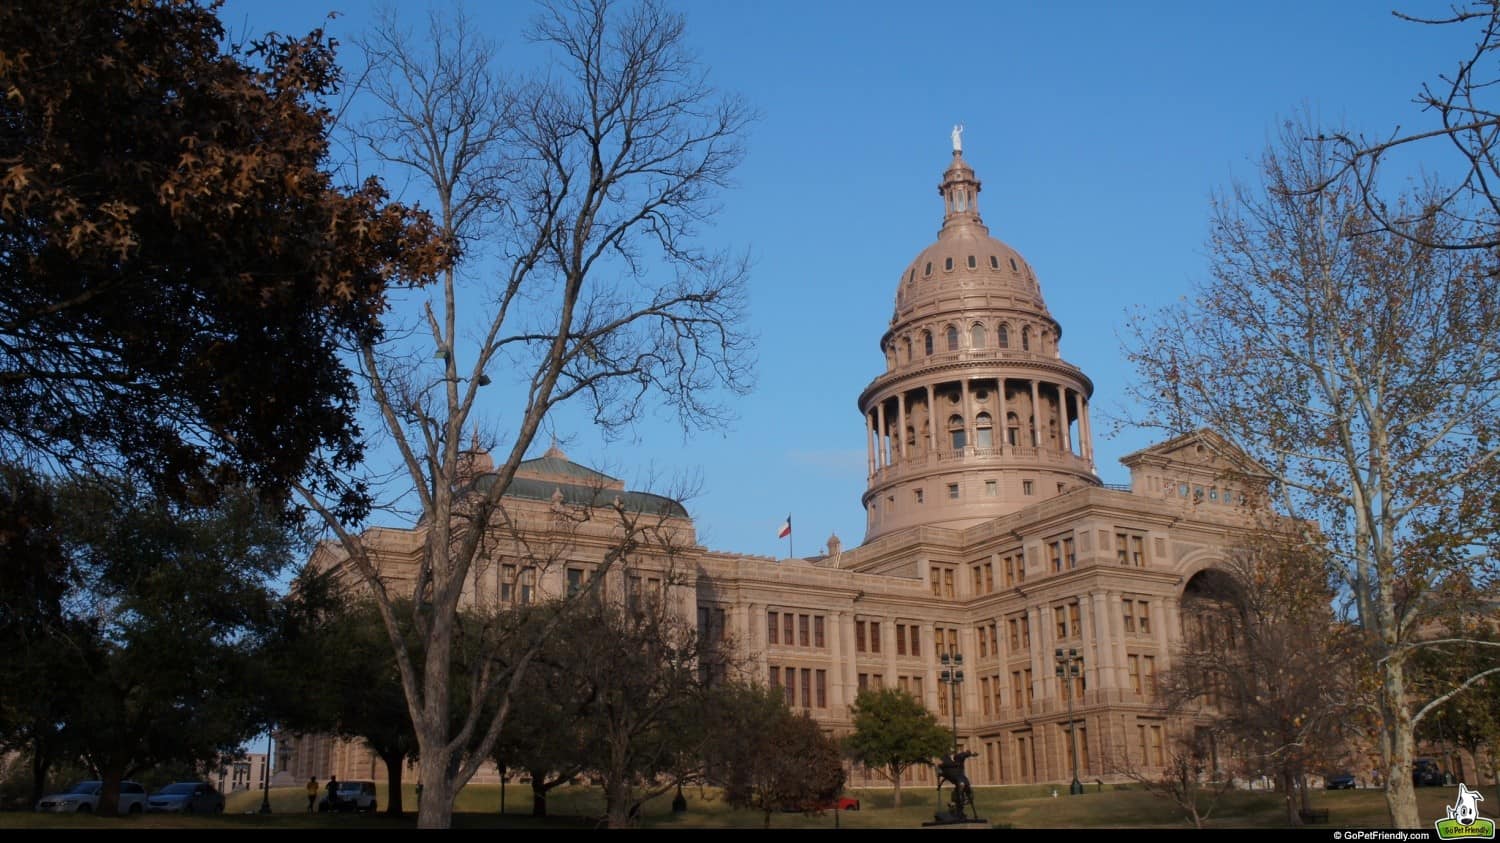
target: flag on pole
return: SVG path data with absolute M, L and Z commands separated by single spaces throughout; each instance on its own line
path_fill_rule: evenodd
M 787 519 L 779 529 L 777 536 L 779 538 L 785 538 L 790 536 L 792 530 L 791 523 L 791 517 L 789 514 Z

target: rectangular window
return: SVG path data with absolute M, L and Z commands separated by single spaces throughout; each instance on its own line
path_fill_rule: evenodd
M 920 636 L 919 627 L 914 624 L 909 627 L 910 639 L 910 643 L 909 652 L 914 656 L 920 654 Z
M 1150 727 L 1151 735 L 1152 760 L 1157 767 L 1165 766 L 1163 734 L 1164 730 L 1162 725 L 1153 725 Z
M 1023 672 L 1023 679 L 1026 692 L 1026 703 L 1028 707 L 1034 704 L 1035 692 L 1033 681 L 1032 669 L 1026 668 Z
M 955 573 L 953 568 L 944 568 L 944 596 L 952 599 L 955 595 Z
M 1058 606 L 1054 608 L 1056 638 L 1060 640 L 1068 638 L 1068 629 L 1066 608 L 1062 606 Z
M 983 565 L 984 573 L 984 593 L 992 593 L 994 590 L 994 575 L 992 563 L 987 562 Z
M 1029 740 L 1023 736 L 1017 738 L 1017 746 L 1018 768 L 1020 772 L 1020 777 L 1022 781 L 1029 781 L 1031 776 L 1031 760 L 1028 746 Z
M 535 568 L 531 567 L 527 567 L 521 570 L 520 577 L 519 602 L 524 605 L 529 605 L 532 600 L 532 595 L 535 584 Z
M 1048 556 L 1049 567 L 1055 573 L 1062 571 L 1061 552 L 1061 545 L 1060 541 L 1053 541 L 1046 544 Z
M 800 646 L 807 647 L 811 646 L 811 634 L 810 625 L 811 621 L 810 616 L 803 614 L 798 616 L 799 632 L 799 642 Z
M 977 640 L 979 652 L 979 655 L 982 659 L 988 657 L 988 639 L 983 627 L 978 628 Z
M 914 492 L 914 498 L 916 503 L 920 504 L 924 502 L 924 494 L 922 489 L 915 489 Z
M 949 698 L 950 692 L 947 686 L 940 685 L 937 697 L 938 705 L 938 712 L 939 716 L 944 717 L 948 716 L 949 706 Z
M 1132 564 L 1137 567 L 1145 567 L 1144 537 L 1137 535 L 1131 537 L 1131 556 Z
M 1002 675 L 996 674 L 991 677 L 993 702 L 993 708 L 996 715 L 1000 714 L 1003 702 L 1003 696 L 1004 692 L 1002 682 Z
M 1142 657 L 1142 670 L 1143 676 L 1142 681 L 1145 692 L 1148 697 L 1154 698 L 1157 690 L 1156 679 L 1155 657 L 1151 655 L 1147 655 Z
M 1127 655 L 1127 666 L 1131 689 L 1137 694 L 1142 694 L 1142 685 L 1140 667 L 1140 657 L 1134 653 Z
M 988 629 L 990 640 L 991 651 L 994 656 L 998 657 L 1000 652 L 998 641 L 998 623 L 989 625 Z
M 795 617 L 793 613 L 788 612 L 783 614 L 782 623 L 783 633 L 782 640 L 784 645 L 791 646 L 795 644 L 794 631 Z
M 509 564 L 501 565 L 500 599 L 504 603 L 510 603 L 514 598 L 514 587 L 516 580 L 517 569 L 515 565 Z
M 1063 539 L 1063 553 L 1067 569 L 1071 570 L 1077 568 L 1077 561 L 1074 538 L 1070 535 Z
M 767 614 L 767 643 L 771 645 L 775 645 L 779 643 L 779 612 L 769 611 Z
M 827 693 L 826 670 L 820 669 L 815 671 L 816 706 L 821 709 L 827 707 Z
M 1029 617 L 1023 616 L 1020 620 L 1021 635 L 1022 641 L 1022 647 L 1029 648 L 1030 644 L 1029 625 Z
M 880 623 L 871 621 L 869 626 L 870 630 L 870 653 L 881 653 L 881 644 Z
M 972 575 L 972 584 L 973 594 L 977 595 L 983 593 L 982 585 L 983 581 L 981 568 L 978 564 L 971 567 Z
M 1016 711 L 1020 711 L 1024 709 L 1025 697 L 1022 681 L 1022 671 L 1012 671 L 1012 685 L 1013 707 Z
M 1028 496 L 1032 496 L 1034 493 L 1034 485 L 1032 480 L 1022 480 L 1023 491 L 1023 495 Z
M 1004 584 L 1006 588 L 1014 587 L 1015 582 L 1015 574 L 1014 557 L 1008 556 L 1004 558 Z
M 933 597 L 941 597 L 941 568 L 937 566 L 930 566 L 930 578 Z
M 1084 772 L 1089 772 L 1091 768 L 1089 757 L 1087 728 L 1082 726 L 1076 726 L 1076 744 L 1079 761 L 1079 769 Z
M 869 689 L 868 680 L 868 674 L 860 673 L 857 677 L 857 685 L 858 691 L 865 691 Z
M 923 678 L 920 676 L 913 676 L 911 679 L 912 694 L 919 702 L 924 700 L 923 689 Z
M 991 704 L 989 683 L 990 681 L 988 677 L 982 677 L 980 681 L 981 687 L 982 713 L 985 715 L 991 715 Z
M 1072 637 L 1077 637 L 1081 636 L 1081 609 L 1079 603 L 1075 602 L 1068 605 L 1070 629 Z
M 856 652 L 866 652 L 866 634 L 865 622 L 861 620 L 855 620 L 855 642 Z
M 769 666 L 769 685 L 773 688 L 779 688 L 781 684 L 781 671 L 780 666 L 773 664 Z
M 947 651 L 951 654 L 956 654 L 959 652 L 958 645 L 958 629 L 947 629 Z
M 985 495 L 992 497 L 997 496 L 997 481 L 993 480 L 987 480 L 985 483 Z
M 1128 598 L 1122 599 L 1123 628 L 1126 633 L 1134 633 L 1136 630 L 1134 611 L 1134 601 Z
M 1151 630 L 1150 626 L 1149 603 L 1143 600 L 1138 603 L 1137 609 L 1138 611 L 1138 623 L 1139 629 L 1142 634 L 1150 634 Z
M 813 622 L 814 628 L 814 646 L 818 648 L 825 648 L 825 621 L 824 616 L 814 616 Z
M 567 596 L 574 596 L 583 589 L 584 583 L 584 573 L 581 569 L 573 568 L 569 568 L 566 573 L 567 579 Z
M 812 690 L 811 686 L 812 670 L 808 668 L 801 668 L 801 687 L 802 707 L 807 708 L 812 707 Z
M 796 669 L 792 667 L 786 667 L 784 670 L 784 684 L 783 689 L 787 706 L 796 706 Z
M 906 624 L 896 624 L 896 645 L 897 655 L 906 655 L 907 651 Z
M 950 499 L 959 499 L 959 485 L 955 483 L 947 485 L 948 497 Z

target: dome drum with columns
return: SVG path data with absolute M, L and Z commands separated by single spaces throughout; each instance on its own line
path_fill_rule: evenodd
M 1094 471 L 1088 411 L 1093 382 L 1059 355 L 1060 326 L 1047 310 L 1031 267 L 1014 249 L 990 235 L 979 214 L 978 197 L 982 185 L 957 148 L 939 187 L 945 213 L 937 242 L 923 250 L 904 271 L 897 289 L 895 315 L 881 342 L 888 369 L 863 391 L 858 402 L 866 421 L 869 485 L 863 499 L 867 515 L 867 540 L 914 525 L 929 524 L 961 528 L 1014 511 L 1081 485 L 1099 485 Z

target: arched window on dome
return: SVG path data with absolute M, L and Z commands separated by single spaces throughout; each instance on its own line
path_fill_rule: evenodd
M 973 255 L 969 255 L 967 258 L 967 265 L 969 269 L 975 269 L 977 266 L 976 257 Z
M 1013 256 L 1010 260 L 1010 264 L 1013 270 L 1019 272 L 1019 268 L 1016 261 Z
M 953 260 L 951 256 L 946 258 L 945 257 L 944 266 L 945 271 L 951 271 L 953 268 Z
M 924 270 L 924 276 L 930 276 L 932 269 L 932 262 L 926 262 Z
M 1009 445 L 1014 446 L 1018 445 L 1020 440 L 1020 421 L 1018 415 L 1013 412 L 1009 412 L 1006 418 L 1006 440 Z
M 934 350 L 933 343 L 933 336 L 931 331 L 923 331 L 924 349 L 924 354 L 927 356 L 931 356 Z
M 982 412 L 976 416 L 976 448 L 987 449 L 994 447 L 992 417 L 987 413 Z
M 948 421 L 948 428 L 950 435 L 951 448 L 956 451 L 964 449 L 967 443 L 966 434 L 963 417 L 956 414 L 951 416 Z
M 987 333 L 983 324 L 979 323 L 974 323 L 971 327 L 971 348 L 978 349 L 984 348 L 987 342 Z
M 1009 329 L 1007 323 L 1001 323 L 998 327 L 997 331 L 998 335 L 998 344 L 1001 349 L 1009 349 Z
M 946 330 L 947 351 L 957 351 L 959 348 L 959 335 L 956 326 L 949 325 Z
M 1030 330 L 1029 326 L 1023 326 L 1021 337 L 1021 349 L 1024 351 L 1030 351 Z
M 990 264 L 993 269 L 1000 269 L 999 264 L 997 256 L 991 255 L 990 258 Z
M 909 364 L 912 360 L 913 350 L 913 344 L 910 336 L 904 338 L 905 359 Z

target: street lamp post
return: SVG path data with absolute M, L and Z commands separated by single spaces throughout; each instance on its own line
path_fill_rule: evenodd
M 964 682 L 962 654 L 956 653 L 950 654 L 945 651 L 941 656 L 941 663 L 943 668 L 940 675 L 940 681 L 950 687 L 950 711 L 952 723 L 954 750 L 956 756 L 959 750 L 959 739 L 956 722 L 957 717 L 956 704 L 957 687 Z
M 1058 648 L 1055 650 L 1056 674 L 1063 686 L 1068 712 L 1068 729 L 1071 751 L 1073 778 L 1070 787 L 1070 795 L 1078 795 L 1084 792 L 1078 776 L 1078 750 L 1073 715 L 1073 697 L 1072 693 L 1074 681 L 1082 672 L 1083 657 L 1073 648 L 1066 649 Z
M 267 740 L 267 751 L 263 766 L 263 799 L 259 811 L 262 814 L 270 814 L 272 811 L 269 800 L 269 783 L 272 759 L 272 736 L 268 728 Z

